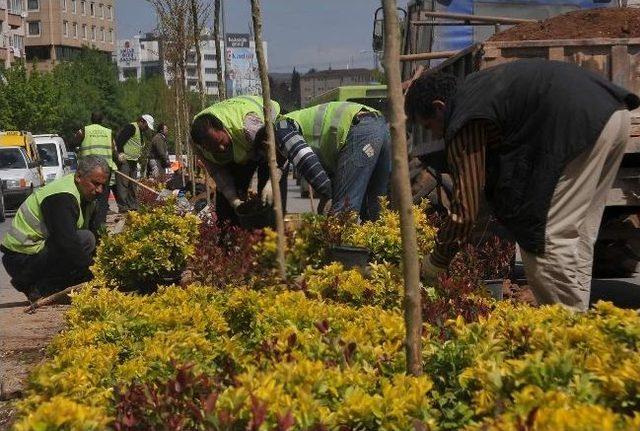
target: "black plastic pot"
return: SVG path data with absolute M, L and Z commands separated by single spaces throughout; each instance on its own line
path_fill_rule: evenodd
M 336 246 L 329 249 L 328 256 L 331 261 L 339 262 L 347 269 L 355 267 L 364 270 L 367 266 L 371 252 L 366 248 L 346 246 Z
M 497 279 L 495 280 L 484 280 L 484 284 L 487 290 L 491 297 L 497 300 L 503 300 L 503 279 Z
M 244 211 L 244 208 L 240 207 L 236 212 L 240 226 L 245 229 L 261 229 L 267 227 L 275 227 L 275 212 L 272 206 L 262 206 L 261 208 Z

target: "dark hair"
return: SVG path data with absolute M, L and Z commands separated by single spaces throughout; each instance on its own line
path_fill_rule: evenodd
M 163 122 L 159 122 L 156 127 L 156 131 L 159 133 L 163 131 L 163 130 L 166 125 L 167 124 Z
M 95 111 L 91 113 L 91 120 L 92 124 L 100 124 L 103 120 L 104 118 L 102 113 L 98 111 Z
M 433 105 L 433 101 L 441 101 L 446 104 L 451 96 L 456 92 L 457 86 L 457 78 L 453 75 L 441 72 L 437 72 L 433 73 L 425 72 L 414 81 L 409 88 L 405 96 L 405 113 L 409 122 L 415 122 L 417 117 L 430 118 L 435 117 L 435 112 Z
M 224 127 L 221 121 L 216 117 L 210 114 L 203 114 L 194 120 L 192 124 L 190 133 L 192 139 L 195 144 L 202 145 L 208 138 L 207 131 L 211 128 L 218 130 L 223 130 Z

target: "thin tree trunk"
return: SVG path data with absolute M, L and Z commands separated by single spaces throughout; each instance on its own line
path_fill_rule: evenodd
M 199 26 L 199 21 L 198 0 L 191 0 L 191 6 L 193 38 L 196 56 L 198 84 L 198 89 L 200 97 L 200 104 L 201 108 L 204 108 L 206 97 L 202 73 L 202 61 L 200 43 L 200 38 L 201 38 Z
M 277 171 L 275 140 L 273 125 L 273 113 L 271 102 L 268 72 L 264 55 L 262 41 L 262 22 L 260 6 L 260 0 L 251 0 L 251 7 L 254 32 L 255 48 L 260 74 L 262 88 L 264 109 L 265 123 L 269 156 L 268 158 L 271 182 L 273 193 L 274 207 L 276 218 L 277 242 L 277 259 L 279 266 L 281 277 L 286 280 L 285 253 L 285 235 L 282 204 Z
M 214 35 L 216 57 L 217 67 L 216 71 L 217 75 L 218 95 L 219 100 L 223 100 L 226 99 L 226 92 L 224 78 L 222 70 L 223 55 L 221 51 L 220 44 L 220 28 L 221 0 L 215 0 L 214 5 L 214 27 L 213 31 Z
M 389 103 L 390 107 L 389 122 L 392 140 L 393 167 L 392 174 L 393 187 L 398 198 L 401 226 L 403 269 L 405 288 L 404 309 L 406 332 L 406 352 L 407 372 L 412 375 L 417 376 L 422 374 L 421 353 L 421 339 L 422 327 L 421 300 L 419 282 L 419 265 L 415 221 L 413 216 L 412 199 L 408 163 L 408 155 L 405 130 L 405 119 L 401 81 L 399 55 L 400 45 L 398 18 L 395 0 L 382 0 L 384 15 L 384 41 L 385 45 L 384 54 L 384 65 L 386 73 Z

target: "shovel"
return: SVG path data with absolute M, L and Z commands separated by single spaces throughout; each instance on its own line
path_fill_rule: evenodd
M 135 184 L 156 195 L 156 200 L 162 202 L 166 201 L 173 196 L 173 192 L 171 190 L 165 189 L 160 192 L 121 172 L 114 171 L 119 175 L 127 179 Z M 176 205 L 178 209 L 189 212 L 193 211 L 193 207 L 186 198 L 182 197 L 178 197 L 176 201 Z

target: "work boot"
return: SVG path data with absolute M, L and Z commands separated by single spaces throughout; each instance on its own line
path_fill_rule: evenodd
M 34 303 L 38 300 L 44 297 L 44 296 L 41 292 L 37 287 L 33 287 L 24 292 L 23 292 L 27 297 L 30 303 Z

